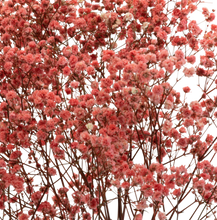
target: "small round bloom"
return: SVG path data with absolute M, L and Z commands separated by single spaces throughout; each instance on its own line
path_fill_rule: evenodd
M 65 57 L 60 57 L 57 64 L 61 66 L 62 66 L 66 65 L 68 61 L 67 60 Z
M 60 117 L 64 120 L 68 120 L 71 116 L 70 112 L 67 110 L 62 110 L 60 113 Z
M 51 176 L 55 176 L 56 174 L 56 169 L 52 168 L 48 168 L 48 174 Z
M 87 125 L 86 123 L 86 127 L 88 130 L 92 130 L 93 128 L 93 124 L 92 123 L 88 123 Z
M 78 87 L 80 83 L 78 81 L 74 81 L 70 83 L 70 86 L 75 89 L 78 88 Z
M 126 12 L 125 19 L 126 21 L 130 21 L 133 17 L 133 15 L 132 14 L 128 12 L 127 14 Z
M 165 220 L 166 218 L 166 217 L 165 213 L 161 212 L 159 212 L 158 215 L 159 220 Z
M 160 85 L 155 85 L 152 90 L 153 93 L 157 95 L 162 95 L 164 90 L 162 86 Z
M 132 94 L 137 94 L 138 92 L 138 90 L 136 88 L 132 88 L 131 90 Z
M 35 60 L 34 56 L 32 55 L 34 54 L 29 54 L 25 56 L 25 59 L 28 64 L 33 64 Z
M 63 69 L 63 75 L 68 76 L 69 76 L 71 71 L 69 67 L 67 66 L 66 65 Z
M 192 77 L 195 73 L 196 72 L 194 67 L 190 67 L 192 68 L 185 68 L 183 71 L 185 76 L 188 77 Z
M 13 62 L 7 62 L 4 64 L 4 68 L 6 72 L 9 72 L 11 69 L 13 64 L 11 63 Z
M 23 213 L 19 215 L 18 220 L 28 220 L 29 219 L 29 215 Z

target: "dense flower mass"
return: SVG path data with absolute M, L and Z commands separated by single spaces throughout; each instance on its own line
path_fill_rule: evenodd
M 0 5 L 0 213 L 5 219 L 32 220 L 62 219 L 67 220 L 116 219 L 132 219 L 137 220 L 148 219 L 170 220 L 182 218 L 184 212 L 192 211 L 190 219 L 217 218 L 214 210 L 217 199 L 217 168 L 213 162 L 217 151 L 216 136 L 207 133 L 210 125 L 216 126 L 217 110 L 217 97 L 212 95 L 217 90 L 216 69 L 217 25 L 212 23 L 216 16 L 206 8 L 199 9 L 201 0 L 110 0 L 53 0 L 1 0 Z M 200 97 L 189 102 L 188 96 L 195 91 L 191 84 L 184 85 L 181 91 L 176 91 L 176 84 L 182 79 L 196 79 L 201 92 Z M 206 32 L 191 16 L 195 11 L 201 11 L 201 15 L 208 26 Z M 169 80 L 176 78 L 175 84 Z M 181 158 L 186 162 L 181 165 Z M 184 203 L 189 199 L 192 203 Z M 205 83 L 199 83 L 205 78 Z

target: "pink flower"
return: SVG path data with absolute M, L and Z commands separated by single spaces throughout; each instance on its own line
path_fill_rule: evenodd
M 136 215 L 134 219 L 135 220 L 142 220 L 143 218 L 142 214 L 140 213 Z
M 186 45 L 188 42 L 186 38 L 184 37 L 174 36 L 176 37 L 173 36 L 171 37 L 172 41 L 172 45 L 175 46 L 179 46 Z
M 168 73 L 173 73 L 173 66 L 174 64 L 172 60 L 170 59 L 165 59 L 167 60 L 163 61 L 162 66 L 163 67 L 167 70 L 166 71 L 170 72 Z
M 10 160 L 15 160 L 22 155 L 21 151 L 17 151 L 19 150 L 12 152 L 10 156 Z
M 215 56 L 213 52 L 211 51 L 205 51 L 206 57 L 210 58 L 214 58 Z
M 94 60 L 91 64 L 95 69 L 96 67 L 96 69 L 100 67 L 100 65 L 97 60 Z M 110 53 L 110 52 L 109 51 L 109 53 Z M 112 52 L 111 51 L 111 53 L 112 53 Z
M 151 185 L 146 184 L 141 187 L 141 191 L 142 191 L 144 196 L 147 197 L 154 195 L 153 194 L 152 188 Z
M 35 60 L 34 56 L 32 55 L 34 54 L 29 54 L 25 56 L 25 59 L 28 64 L 33 64 Z
M 66 65 L 63 69 L 63 75 L 65 76 L 69 76 L 71 72 L 70 68 L 67 66 Z
M 95 103 L 95 100 L 93 99 L 91 99 L 87 101 L 86 104 L 87 109 L 88 108 L 92 108 Z
M 110 147 L 111 143 L 111 138 L 107 136 L 108 137 L 103 137 L 101 141 L 101 143 L 103 146 Z
M 122 188 L 126 189 L 130 187 L 130 183 L 125 181 L 125 183 L 124 181 L 121 185 Z
M 10 144 L 8 144 L 7 147 L 8 150 L 12 150 L 16 147 L 14 145 Z
M 95 70 L 93 66 L 89 66 L 88 65 L 87 70 L 88 75 L 94 75 L 95 74 Z
M 80 136 L 80 137 L 82 141 L 86 141 L 86 142 L 90 140 L 90 134 L 86 131 L 85 131 L 81 133 Z
M 154 193 L 152 199 L 155 201 L 161 202 L 162 200 L 162 193 L 157 191 L 155 192 Z
M 176 56 L 178 60 L 181 60 L 185 58 L 185 56 L 183 52 L 184 51 L 178 50 L 175 52 L 175 56 Z
M 90 213 L 83 213 L 82 217 L 83 217 L 84 220 L 91 220 L 91 216 Z
M 214 187 L 213 184 L 207 183 L 205 186 L 205 190 L 211 191 Z
M 83 108 L 75 108 L 74 112 L 77 118 L 80 119 L 81 119 L 85 116 L 86 112 Z M 71 103 L 70 102 L 70 104 L 71 104 Z
M 192 68 L 185 68 L 183 71 L 185 76 L 188 77 L 192 77 L 195 73 L 196 72 L 194 67 L 190 67 Z
M 159 220 L 165 220 L 166 218 L 166 217 L 165 213 L 159 211 L 158 216 Z
M 78 81 L 74 81 L 70 83 L 70 85 L 71 87 L 76 89 L 76 87 L 77 89 L 80 83 Z
M 59 159 L 64 159 L 65 157 L 65 151 L 59 148 L 59 147 L 55 147 L 52 149 L 54 154 L 54 158 Z
M 188 119 L 185 119 L 183 123 L 184 126 L 187 127 L 195 125 L 194 124 L 194 122 L 192 118 Z
M 65 139 L 64 135 L 57 135 L 54 141 L 57 143 L 62 143 Z
M 88 204 L 90 209 L 96 209 L 99 202 L 98 203 L 98 198 L 94 198 L 90 200 Z
M 22 63 L 24 64 L 21 64 L 21 68 L 24 72 L 28 72 L 31 68 L 31 66 L 26 63 Z
M 69 102 L 69 104 L 73 106 L 77 106 L 79 103 L 80 102 L 76 99 L 70 99 Z
M 205 180 L 209 179 L 210 177 L 210 175 L 206 173 L 201 173 L 200 176 Z
M 192 33 L 194 35 L 199 35 L 202 31 L 197 24 L 195 20 L 194 20 L 190 22 L 188 26 L 188 28 Z
M 167 133 L 168 132 L 171 130 L 173 123 L 168 120 L 166 120 L 163 125 L 163 131 Z
M 69 58 L 72 53 L 72 48 L 69 46 L 66 47 L 62 50 L 64 51 L 62 51 L 64 56 L 68 58 Z
M 157 37 L 163 40 L 167 40 L 167 33 L 166 32 L 161 30 L 161 32 L 160 30 L 157 34 Z
M 48 168 L 48 171 L 49 175 L 54 176 L 57 174 L 56 169 L 52 168 Z
M 182 127 L 179 129 L 180 133 L 186 133 L 186 129 L 183 127 Z
M 180 189 L 176 189 L 173 191 L 173 195 L 177 197 L 179 197 L 181 194 L 181 189 L 179 188 Z
M 75 29 L 76 28 L 80 28 L 79 29 L 81 28 L 82 29 L 86 27 L 87 25 L 87 24 L 84 18 L 78 18 L 74 20 Z
M 155 63 L 157 61 L 156 56 L 155 54 L 150 52 L 151 53 L 146 54 L 145 57 L 147 60 L 147 61 Z
M 108 78 L 102 78 L 101 81 L 101 88 L 111 87 L 113 83 L 113 80 L 112 80 Z
M 112 50 L 104 50 L 103 52 L 102 61 L 104 61 L 105 63 L 105 61 L 109 62 L 111 58 L 115 55 L 115 52 Z
M 82 153 L 84 154 L 87 153 L 88 149 L 86 145 L 82 144 L 79 144 L 78 148 L 81 152 Z
M 190 64 L 194 64 L 196 60 L 196 57 L 193 55 L 186 57 L 187 58 L 187 62 L 192 63 Z
M 134 62 L 133 64 L 127 64 L 124 69 L 124 73 L 130 73 L 138 71 L 137 70 L 137 66 Z
M 156 95 L 162 95 L 164 90 L 162 86 L 160 85 L 155 85 L 152 90 L 152 92 Z
M 159 183 L 155 183 L 154 185 L 154 189 L 155 191 L 159 191 L 162 192 L 163 190 L 163 185 Z
M 8 101 L 13 99 L 17 98 L 17 93 L 14 91 L 10 91 L 6 94 L 6 98 Z
M 160 51 L 159 54 L 159 58 L 161 61 L 165 60 L 168 56 L 169 54 L 167 50 L 165 49 L 164 49 Z
M 194 112 L 189 109 L 185 108 L 182 109 L 182 114 L 184 118 L 188 118 L 191 117 L 191 116 L 193 113 Z
M 12 172 L 13 174 L 19 171 L 21 168 L 18 164 L 15 164 L 13 167 Z
M 39 206 L 37 211 L 40 211 L 46 214 L 50 214 L 51 210 L 52 212 L 52 207 L 50 203 L 46 201 L 44 202 L 42 202 Z
M 2 159 L 0 159 L 0 167 L 6 167 L 6 164 L 4 160 Z
M 28 220 L 29 219 L 29 215 L 23 213 L 19 215 L 18 220 Z
M 76 149 L 78 147 L 78 143 L 76 142 L 72 142 L 71 144 L 71 148 L 74 149 Z
M 4 68 L 6 72 L 9 72 L 11 69 L 13 65 L 13 63 L 11 62 L 7 62 L 4 64 Z
M 39 130 L 36 135 L 39 141 L 40 140 L 45 140 L 46 139 L 48 134 L 44 132 L 41 130 Z
M 10 40 L 11 39 L 11 35 L 7 33 L 6 33 L 2 35 L 1 40 L 4 42 L 6 42 Z
M 153 174 L 148 174 L 145 178 L 145 180 L 147 183 L 152 181 L 153 179 Z
M 17 178 L 14 178 L 12 183 L 11 183 L 17 192 L 17 193 L 21 193 L 24 189 L 24 182 L 23 177 L 19 177 L 15 176 Z
M 177 141 L 177 145 L 181 147 L 182 148 L 186 148 L 188 144 L 187 138 L 180 138 L 178 142 Z
M 71 116 L 70 112 L 67 110 L 62 110 L 60 113 L 60 117 L 64 120 L 68 120 Z
M 205 76 L 206 72 L 203 68 L 197 68 L 196 73 L 198 76 Z
M 209 144 L 213 141 L 214 137 L 212 135 L 208 134 L 207 133 L 206 142 Z
M 194 112 L 198 115 L 201 115 L 202 113 L 202 109 L 201 104 L 196 101 L 194 101 L 190 103 L 190 106 L 193 112 Z
M 173 127 L 170 131 L 169 136 L 170 134 L 170 137 L 174 138 L 176 140 L 181 137 L 180 136 L 180 135 L 178 131 L 174 128 Z
M 68 60 L 64 57 L 60 57 L 57 63 L 58 65 L 63 66 L 67 64 Z
M 47 100 L 46 108 L 47 107 L 51 109 L 54 109 L 56 105 L 56 102 L 52 100 Z
M 33 41 L 32 41 L 28 43 L 28 46 L 31 48 L 35 48 L 36 47 L 36 43 Z
M 186 83 L 186 84 L 180 86 L 180 87 L 185 93 L 189 93 L 190 95 L 194 95 L 194 89 L 190 84 Z
M 81 62 L 77 62 L 75 66 L 76 71 L 78 71 L 78 72 L 86 70 L 87 67 L 84 61 L 79 61 Z

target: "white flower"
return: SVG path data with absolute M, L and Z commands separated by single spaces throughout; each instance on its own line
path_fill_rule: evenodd
M 143 29 L 141 30 L 145 30 L 147 27 L 148 29 L 148 27 L 150 23 L 149 22 L 145 22 L 143 23 L 141 28 Z
M 118 27 L 121 23 L 121 20 L 120 19 L 116 19 L 116 21 L 114 25 L 111 27 L 114 29 Z
M 131 90 L 132 94 L 137 94 L 138 90 L 136 88 L 132 88 Z
M 86 127 L 88 130 L 92 130 L 93 128 L 93 124 L 92 123 L 88 123 L 87 125 L 86 123 Z
M 116 19 L 116 22 L 114 22 L 118 25 L 122 24 L 121 23 L 121 20 L 120 19 Z
M 111 18 L 111 13 L 107 12 L 108 13 L 102 13 L 101 16 L 102 20 L 105 21 L 105 22 L 108 26 L 109 19 Z
M 130 21 L 133 17 L 133 15 L 132 14 L 128 12 L 127 14 L 126 12 L 125 19 L 126 21 Z

